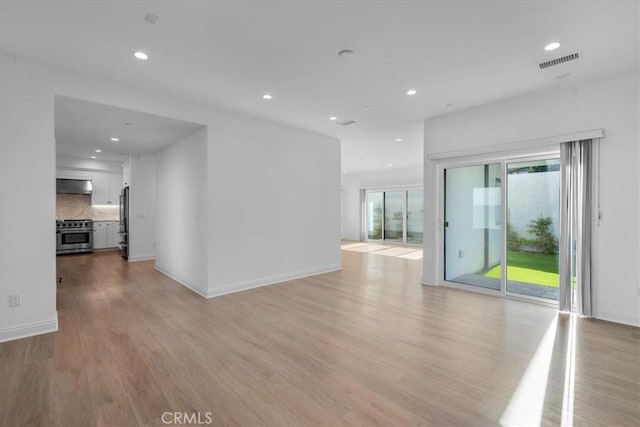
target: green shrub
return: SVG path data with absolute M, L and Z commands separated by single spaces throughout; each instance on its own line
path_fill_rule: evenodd
M 523 238 L 519 236 L 519 235 L 512 227 L 511 223 L 507 223 L 507 246 L 508 250 L 518 252 L 522 251 Z
M 535 236 L 533 239 L 523 239 L 524 244 L 533 246 L 537 252 L 545 254 L 553 254 L 557 253 L 557 248 L 558 242 L 551 232 L 550 228 L 553 222 L 552 218 L 548 217 L 542 217 L 530 221 L 526 231 Z

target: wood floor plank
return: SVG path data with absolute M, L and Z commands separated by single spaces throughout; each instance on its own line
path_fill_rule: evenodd
M 553 308 L 445 288 L 420 286 L 422 261 L 373 253 L 377 248 L 350 241 L 343 252 L 343 270 L 206 300 L 153 269 L 153 261 L 126 263 L 114 252 L 58 257 L 58 296 L 59 332 L 0 344 L 0 425 L 114 426 L 129 425 L 162 425 L 163 412 L 210 415 L 214 425 L 242 426 L 433 425 L 497 425 L 515 419 L 515 424 L 560 425 L 568 419 L 576 425 L 635 426 L 640 418 L 640 329 L 607 322 L 558 316 Z M 527 390 L 527 404 L 518 406 L 518 390 Z

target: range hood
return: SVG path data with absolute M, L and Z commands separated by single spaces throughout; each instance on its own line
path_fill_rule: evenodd
M 61 194 L 82 194 L 91 195 L 93 186 L 92 185 L 92 180 L 59 179 L 56 179 L 56 193 Z

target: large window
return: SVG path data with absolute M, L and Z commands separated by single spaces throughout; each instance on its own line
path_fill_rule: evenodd
M 395 189 L 393 190 L 366 190 L 366 235 L 369 240 L 377 240 L 395 243 L 421 244 L 423 233 L 423 189 Z

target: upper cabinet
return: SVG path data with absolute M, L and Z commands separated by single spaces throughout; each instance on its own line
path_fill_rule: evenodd
M 119 199 L 123 185 L 123 174 L 118 174 L 108 173 L 109 193 L 109 201 L 113 202 L 107 204 L 112 204 L 119 205 Z
M 123 183 L 123 177 L 121 174 L 105 173 L 91 172 L 92 177 L 91 177 L 93 185 L 92 200 L 92 205 L 119 205 L 119 198 Z

